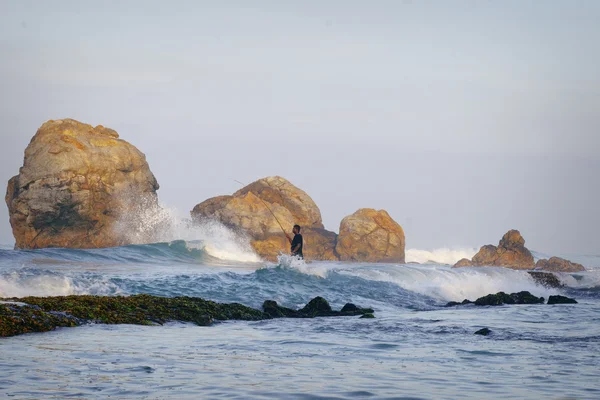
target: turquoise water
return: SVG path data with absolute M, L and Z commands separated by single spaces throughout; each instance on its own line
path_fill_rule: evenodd
M 327 298 L 335 309 L 348 301 L 375 309 L 377 319 L 367 320 L 352 317 L 219 323 L 207 328 L 174 322 L 160 327 L 90 325 L 0 339 L 0 395 L 16 398 L 232 398 L 279 398 L 302 399 L 339 398 L 467 398 L 600 399 L 600 384 L 597 379 L 600 362 L 600 273 L 598 257 L 581 257 L 589 272 L 562 276 L 566 289 L 547 289 L 536 285 L 527 273 L 497 268 L 453 269 L 444 265 L 377 265 L 338 263 L 304 263 L 284 257 L 276 264 L 218 259 L 197 243 L 177 242 L 91 251 L 53 249 L 34 251 L 0 250 L 0 296 L 88 294 L 119 295 L 146 293 L 164 296 L 190 295 L 225 302 L 238 302 L 257 308 L 268 298 L 289 307 L 300 307 L 317 294 Z M 512 292 L 526 289 L 537 295 L 563 294 L 579 299 L 579 305 L 555 305 L 443 308 L 447 301 L 473 298 L 501 290 Z M 492 329 L 492 335 L 485 337 L 472 334 L 483 326 Z

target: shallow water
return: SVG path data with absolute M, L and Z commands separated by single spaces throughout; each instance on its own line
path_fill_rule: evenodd
M 561 290 L 538 287 L 525 272 L 493 268 L 454 270 L 444 265 L 367 265 L 336 263 L 304 263 L 282 257 L 280 265 L 218 260 L 200 248 L 177 242 L 173 243 L 89 251 L 59 250 L 22 251 L 0 250 L 0 297 L 32 295 L 98 294 L 115 295 L 146 293 L 164 296 L 191 295 L 224 302 L 238 302 L 257 308 L 267 299 L 273 299 L 285 306 L 300 307 L 317 294 L 327 298 L 335 309 L 349 301 L 376 309 L 376 319 L 359 319 L 354 317 L 219 323 L 207 328 L 177 322 L 155 327 L 91 325 L 0 339 L 0 395 L 16 398 L 245 398 L 288 398 L 295 399 L 340 398 L 505 398 L 600 399 L 600 384 L 597 379 L 600 355 L 600 270 L 591 271 L 562 277 L 569 287 Z M 542 296 L 560 293 L 579 299 L 577 305 L 443 308 L 446 301 L 473 298 L 501 290 L 512 292 L 525 289 Z M 472 334 L 484 326 L 494 331 L 487 337 Z

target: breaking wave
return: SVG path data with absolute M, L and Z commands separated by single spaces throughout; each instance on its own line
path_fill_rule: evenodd
M 406 262 L 410 263 L 429 264 L 438 264 L 453 265 L 462 258 L 466 258 L 471 259 L 477 252 L 476 248 L 459 249 L 439 248 L 431 251 L 418 249 L 410 249 L 406 250 Z

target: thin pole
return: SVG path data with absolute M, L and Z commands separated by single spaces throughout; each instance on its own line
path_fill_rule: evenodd
M 280 222 L 274 213 L 264 200 L 258 196 L 256 196 L 263 204 L 268 210 L 275 219 L 283 232 L 287 237 L 287 234 L 285 230 Z M 234 179 L 234 181 L 240 184 L 245 187 L 247 185 L 239 181 Z

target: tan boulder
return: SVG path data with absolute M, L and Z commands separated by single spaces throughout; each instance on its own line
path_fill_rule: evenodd
M 317 205 L 307 193 L 292 184 L 284 178 L 277 176 L 273 176 L 257 180 L 234 193 L 233 197 L 241 197 L 248 193 L 252 193 L 259 198 L 270 204 L 276 204 L 284 208 L 289 211 L 295 223 L 305 227 L 324 228 L 322 221 L 321 213 Z
M 461 259 L 453 266 L 457 268 L 460 267 L 469 267 L 473 266 L 473 262 L 470 260 L 466 258 L 462 258 L 464 259 Z
M 383 210 L 377 211 L 373 209 L 361 209 L 353 214 L 344 218 L 341 223 L 336 247 L 336 251 L 342 261 L 387 262 L 405 263 L 405 236 L 402 227 L 391 218 L 387 212 Z
M 470 264 L 461 259 L 454 267 L 474 266 L 500 266 L 515 269 L 521 269 L 530 270 L 534 268 L 534 258 L 530 251 L 524 246 L 525 241 L 518 230 L 509 230 L 500 241 L 498 246 L 488 245 L 483 246 L 473 258 Z
M 200 222 L 204 219 L 215 219 L 229 227 L 250 237 L 252 246 L 259 255 L 270 260 L 275 260 L 280 252 L 289 253 L 289 243 L 285 237 L 279 224 L 291 235 L 293 225 L 298 224 L 302 226 L 302 232 L 305 242 L 305 248 L 304 255 L 306 259 L 336 260 L 335 249 L 336 234 L 325 230 L 323 226 L 320 211 L 312 199 L 303 191 L 281 177 L 267 177 L 254 182 L 229 196 L 220 196 L 209 199 L 195 206 L 191 213 L 194 222 Z
M 552 257 L 549 259 L 541 259 L 536 263 L 535 268 L 536 270 L 558 272 L 578 272 L 586 270 L 584 266 L 580 264 L 571 262 L 571 261 L 562 258 L 556 257 Z
M 132 145 L 121 139 L 114 130 L 100 126 L 95 127 L 70 119 L 45 122 L 40 128 L 25 150 L 24 164 L 19 174 L 9 181 L 6 197 L 12 229 L 18 248 L 29 249 L 49 247 L 87 248 L 108 247 L 132 243 L 130 226 L 119 224 L 125 218 L 134 228 L 144 223 L 135 219 L 139 212 L 157 206 L 157 191 L 159 186 L 149 167 L 144 154 Z

